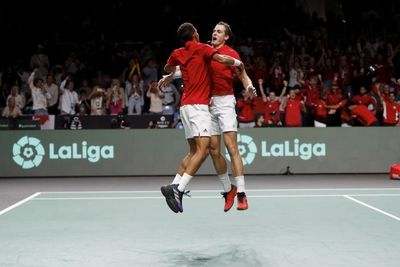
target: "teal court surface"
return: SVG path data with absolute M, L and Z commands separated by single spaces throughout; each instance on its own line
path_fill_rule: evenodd
M 174 214 L 168 207 L 159 191 L 102 191 L 74 192 L 38 192 L 11 206 L 0 211 L 0 266 L 7 267 L 117 266 L 281 266 L 321 267 L 336 266 L 362 267 L 377 266 L 400 266 L 400 188 L 330 188 L 293 189 L 248 189 L 249 211 L 236 211 L 236 205 L 227 213 L 223 213 L 223 200 L 217 190 L 197 190 L 191 192 L 192 198 L 184 197 L 184 213 Z

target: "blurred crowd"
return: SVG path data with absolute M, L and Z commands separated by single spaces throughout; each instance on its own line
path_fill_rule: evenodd
M 297 127 L 356 126 L 399 125 L 400 103 L 400 40 L 397 34 L 387 34 L 395 26 L 376 14 L 367 14 L 363 17 L 364 25 L 360 28 L 349 29 L 343 16 L 333 24 L 334 19 L 327 20 L 306 12 L 302 9 L 297 8 L 287 12 L 286 16 L 291 16 L 290 23 L 279 22 L 281 26 L 271 25 L 268 20 L 254 19 L 255 23 L 267 23 L 265 33 L 260 35 L 260 28 L 245 35 L 239 23 L 228 21 L 238 33 L 232 46 L 238 51 L 249 75 L 258 90 L 258 96 L 245 92 L 238 81 L 235 86 L 239 127 Z M 163 41 L 141 41 L 121 40 L 121 36 L 116 33 L 112 35 L 109 26 L 100 27 L 88 13 L 84 20 L 80 23 L 82 40 L 71 42 L 50 42 L 43 39 L 27 49 L 18 48 L 22 53 L 14 60 L 5 60 L 0 71 L 0 111 L 3 117 L 15 117 L 27 114 L 77 115 L 82 116 L 117 115 L 176 114 L 184 84 L 179 79 L 167 87 L 157 88 L 157 82 L 164 73 L 162 69 L 168 53 L 179 44 L 160 35 Z M 200 23 L 200 38 L 205 41 L 210 37 L 212 27 L 217 21 L 208 22 L 208 31 L 203 19 L 193 18 Z M 167 3 L 159 8 L 166 18 L 173 16 Z M 251 19 L 243 21 L 243 27 L 251 26 Z M 174 29 L 171 25 L 168 35 L 175 36 Z M 123 22 L 117 28 L 125 29 L 123 33 L 128 33 Z M 229 10 L 232 6 L 226 3 L 223 7 Z M 142 35 L 143 40 L 149 40 L 147 35 Z M 179 19 L 186 18 L 180 14 Z M 65 38 L 66 30 L 61 37 Z M 377 29 L 377 25 L 384 28 Z

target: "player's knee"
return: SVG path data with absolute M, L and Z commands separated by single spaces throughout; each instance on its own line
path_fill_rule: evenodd
M 231 144 L 227 144 L 227 147 L 226 145 L 229 155 L 232 157 L 238 155 L 239 155 L 239 151 L 237 145 Z

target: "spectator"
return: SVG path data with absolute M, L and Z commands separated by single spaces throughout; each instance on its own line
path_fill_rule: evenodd
M 126 84 L 125 92 L 127 103 L 128 101 L 128 115 L 138 115 L 142 114 L 142 108 L 144 104 L 143 95 L 144 95 L 143 86 L 143 82 L 140 78 L 138 74 L 133 74 L 130 81 Z
M 350 110 L 352 117 L 356 120 L 354 124 L 357 126 L 357 125 L 370 126 L 379 126 L 379 123 L 377 119 L 374 115 L 368 108 L 363 105 L 356 105 L 352 104 L 354 105 L 349 105 L 348 108 Z
M 239 110 L 239 128 L 252 128 L 255 126 L 254 109 L 254 96 L 252 92 L 243 89 L 242 93 L 242 97 L 238 100 L 237 105 L 237 106 Z
M 302 125 L 302 112 L 306 111 L 303 100 L 296 99 L 296 94 L 294 89 L 290 89 L 289 92 L 289 98 L 284 101 L 283 106 L 283 108 L 285 112 L 285 125 L 288 127 L 301 127 Z
M 282 126 L 281 117 L 280 107 L 282 102 L 282 99 L 286 91 L 288 83 L 287 81 L 283 81 L 284 87 L 279 97 L 276 97 L 276 96 L 275 92 L 270 92 L 268 97 L 265 95 L 263 85 L 263 80 L 259 78 L 259 85 L 264 105 L 264 116 L 263 116 L 266 122 L 266 126 L 270 127 L 281 126 Z
M 47 77 L 46 83 L 44 85 L 45 90 L 49 93 L 51 97 L 50 98 L 48 101 L 48 110 L 49 114 L 57 115 L 59 113 L 58 109 L 60 90 L 58 86 L 54 83 L 54 78 L 52 74 L 48 74 Z
M 165 96 L 162 99 L 163 110 L 163 114 L 170 115 L 172 115 L 179 104 L 180 99 L 180 95 L 177 89 L 173 83 L 169 83 L 171 84 L 161 87 L 160 89 L 161 93 Z
M 16 104 L 15 98 L 14 97 L 10 97 L 7 101 L 7 105 L 3 111 L 2 114 L 3 117 L 8 118 L 16 118 L 23 115 L 20 109 Z
M 25 98 L 19 91 L 19 87 L 15 85 L 11 87 L 11 92 L 9 96 L 7 98 L 7 102 L 9 98 L 13 98 L 15 99 L 15 103 L 17 107 L 21 110 L 23 110 L 24 107 L 26 102 L 25 99 Z
M 28 80 L 28 83 L 31 89 L 31 93 L 32 97 L 33 105 L 32 109 L 35 115 L 48 115 L 47 106 L 48 101 L 51 97 L 51 96 L 46 90 L 43 83 L 43 79 L 39 77 L 35 78 L 37 70 L 36 68 L 32 73 Z
M 50 66 L 49 60 L 48 56 L 44 53 L 44 46 L 40 43 L 37 47 L 37 52 L 33 55 L 31 57 L 30 62 L 30 66 L 32 69 L 36 69 L 36 76 L 41 78 L 43 79 L 48 73 Z
M 107 89 L 107 102 L 106 106 L 107 106 L 109 110 L 111 115 L 117 115 L 123 112 L 123 110 L 125 106 L 124 95 L 124 91 L 122 87 L 121 88 L 120 83 L 118 79 L 113 79 L 112 82 L 111 87 Z
M 149 110 L 150 114 L 162 114 L 163 110 L 162 100 L 164 97 L 163 93 L 162 93 L 158 87 L 158 85 L 157 81 L 152 81 L 149 86 L 149 88 L 145 95 L 149 98 L 150 98 L 150 108 Z
M 70 78 L 68 75 L 65 80 L 62 82 L 60 87 L 62 94 L 60 97 L 59 107 L 61 116 L 62 115 L 75 115 L 77 106 L 79 103 L 79 99 L 78 95 L 74 89 L 74 83 Z
M 253 127 L 257 128 L 261 128 L 266 127 L 265 119 L 263 114 L 260 114 L 256 116 L 255 126 Z
M 96 85 L 93 89 L 92 93 L 90 94 L 88 98 L 90 99 L 91 103 L 90 108 L 91 106 L 91 110 L 90 115 L 94 116 L 105 115 L 106 113 L 106 103 L 107 99 L 105 90 L 97 86 Z

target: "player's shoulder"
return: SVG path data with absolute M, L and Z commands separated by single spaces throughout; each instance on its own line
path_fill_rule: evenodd
M 220 52 L 223 54 L 231 56 L 237 58 L 239 58 L 239 56 L 238 52 L 228 45 L 226 43 L 225 45 L 221 47 Z

